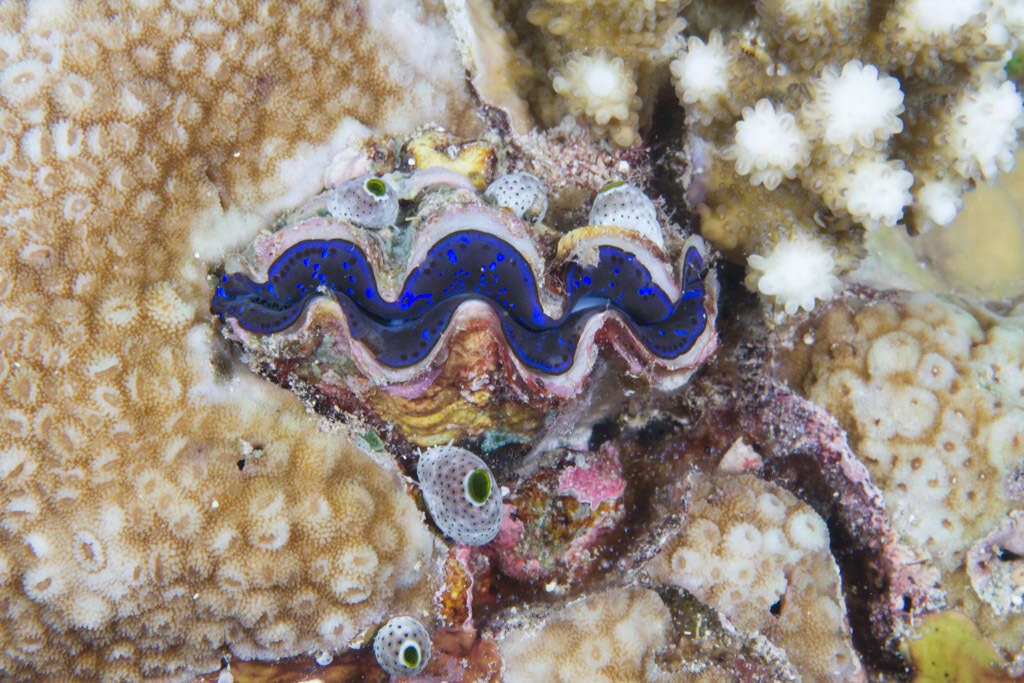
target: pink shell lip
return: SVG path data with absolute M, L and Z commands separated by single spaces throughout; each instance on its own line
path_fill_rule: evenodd
M 436 166 L 413 171 L 408 177 L 398 182 L 399 195 L 404 199 L 413 199 L 424 190 L 435 185 L 446 185 L 450 187 L 475 192 L 477 188 L 470 179 L 462 173 L 446 168 Z

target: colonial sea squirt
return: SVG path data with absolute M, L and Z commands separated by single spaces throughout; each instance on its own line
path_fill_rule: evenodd
M 621 185 L 598 193 L 588 226 L 562 234 L 542 223 L 547 199 L 538 180 L 520 171 L 514 183 L 504 174 L 484 193 L 464 174 L 411 161 L 412 142 L 394 152 L 392 166 L 348 161 L 356 171 L 374 170 L 341 182 L 283 219 L 277 232 L 258 238 L 247 254 L 249 273 L 237 272 L 221 276 L 210 309 L 227 323 L 228 335 L 240 341 L 261 371 L 293 386 L 309 383 L 315 396 L 337 398 L 347 412 L 356 406 L 394 425 L 419 444 L 432 444 L 496 430 L 528 437 L 542 427 L 549 411 L 577 395 L 598 360 L 598 347 L 616 349 L 630 371 L 645 377 L 656 389 L 678 387 L 714 349 L 715 282 L 699 239 L 671 236 L 678 266 L 670 257 L 653 204 L 637 188 Z M 431 424 L 409 422 L 426 413 Z M 286 365 L 291 377 L 279 376 Z

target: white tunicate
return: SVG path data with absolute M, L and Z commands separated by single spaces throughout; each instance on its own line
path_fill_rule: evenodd
M 541 180 L 529 172 L 516 172 L 503 175 L 490 184 L 484 193 L 484 197 L 495 205 L 509 209 L 519 218 L 531 222 L 539 222 L 544 218 L 548 204 L 546 188 Z
M 502 519 L 502 500 L 501 493 L 488 466 L 476 455 L 463 449 L 452 447 L 436 447 L 428 449 L 421 454 L 417 467 L 417 474 L 426 505 L 435 523 L 442 532 L 458 543 L 469 545 L 484 545 L 497 535 Z
M 411 617 L 404 616 L 392 618 L 376 634 L 373 644 L 374 654 L 379 664 L 387 673 L 397 676 L 410 676 L 420 673 L 429 660 L 431 652 L 431 643 L 425 627 L 417 620 Z
M 638 187 L 620 182 L 607 187 L 597 194 L 589 215 L 588 224 L 592 226 L 611 226 L 633 231 L 664 248 L 664 239 L 653 202 Z
M 397 193 L 389 184 L 377 176 L 365 175 L 349 180 L 330 191 L 327 201 L 327 210 L 334 219 L 347 221 L 371 229 L 380 229 L 393 225 L 398 216 L 399 209 Z

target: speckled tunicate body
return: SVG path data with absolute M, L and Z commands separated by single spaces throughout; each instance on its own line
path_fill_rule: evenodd
M 546 213 L 548 204 L 545 187 L 537 177 L 527 172 L 516 172 L 503 175 L 494 181 L 484 192 L 484 197 L 495 204 L 508 209 L 515 213 L 518 218 L 532 222 L 542 221 Z
M 391 618 L 377 633 L 373 643 L 374 654 L 379 664 L 387 673 L 398 676 L 410 676 L 420 673 L 429 661 L 431 653 L 431 642 L 425 627 L 416 619 L 406 616 Z
M 501 493 L 487 465 L 477 456 L 466 450 L 453 447 L 437 447 L 428 449 L 421 454 L 417 467 L 417 474 L 426 504 L 434 521 L 443 532 L 457 542 L 468 545 L 482 545 L 489 542 L 497 535 L 502 519 L 502 498 Z
M 588 225 L 601 226 L 613 226 L 632 231 L 652 241 L 660 247 L 664 249 L 664 238 L 659 224 L 656 210 L 651 200 L 637 187 L 623 183 L 615 183 L 603 189 L 596 196 L 589 215 Z
M 331 216 L 339 220 L 346 220 L 370 229 L 381 229 L 394 223 L 398 216 L 399 206 L 396 192 L 387 182 L 380 178 L 368 174 L 348 180 L 332 190 L 327 198 L 327 208 Z

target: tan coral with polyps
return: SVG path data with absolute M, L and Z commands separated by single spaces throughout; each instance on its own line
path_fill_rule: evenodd
M 829 551 L 829 534 L 824 522 L 815 511 L 778 486 L 749 475 L 696 475 L 691 475 L 689 499 L 692 503 L 685 525 L 648 564 L 646 571 L 652 581 L 681 587 L 715 609 L 742 631 L 762 634 L 779 647 L 798 672 L 808 680 L 861 680 L 864 674 L 851 642 L 838 569 Z
M 297 402 L 233 369 L 206 323 L 209 295 L 204 257 L 216 255 L 273 210 L 260 204 L 275 194 L 314 192 L 337 131 L 364 123 L 395 129 L 409 128 L 408 111 L 459 127 L 470 108 L 453 43 L 437 16 L 403 1 L 374 6 L 237 2 L 137 3 L 116 7 L 10 2 L 0 4 L 0 185 L 6 188 L 0 201 L 0 346 L 0 548 L 0 669 L 7 680 L 181 677 L 218 668 L 222 655 L 274 658 L 318 650 L 338 650 L 399 607 L 413 611 L 430 603 L 425 577 L 434 543 L 402 482 L 337 435 L 319 434 Z M 407 35 L 403 21 L 432 32 L 430 57 L 389 35 Z
M 667 645 L 671 622 L 669 610 L 654 591 L 638 587 L 612 589 L 583 598 L 545 620 L 540 628 L 509 629 L 499 645 L 504 663 L 503 679 L 512 683 L 544 680 L 559 683 L 577 681 L 623 682 L 650 679 L 658 669 L 653 664 L 654 653 Z
M 997 526 L 1009 510 L 1020 509 L 1022 500 L 1013 497 L 1011 484 L 1024 464 L 1024 336 L 1018 319 L 977 314 L 928 294 L 901 294 L 868 305 L 853 301 L 837 301 L 814 327 L 808 370 L 800 382 L 807 396 L 836 415 L 850 435 L 851 446 L 872 472 L 872 478 L 882 491 L 898 532 L 913 545 L 927 550 L 942 573 L 941 587 L 947 591 L 947 603 L 970 614 L 987 637 L 1014 654 L 1023 647 L 1019 615 L 1001 619 L 980 600 L 968 581 L 967 550 Z

